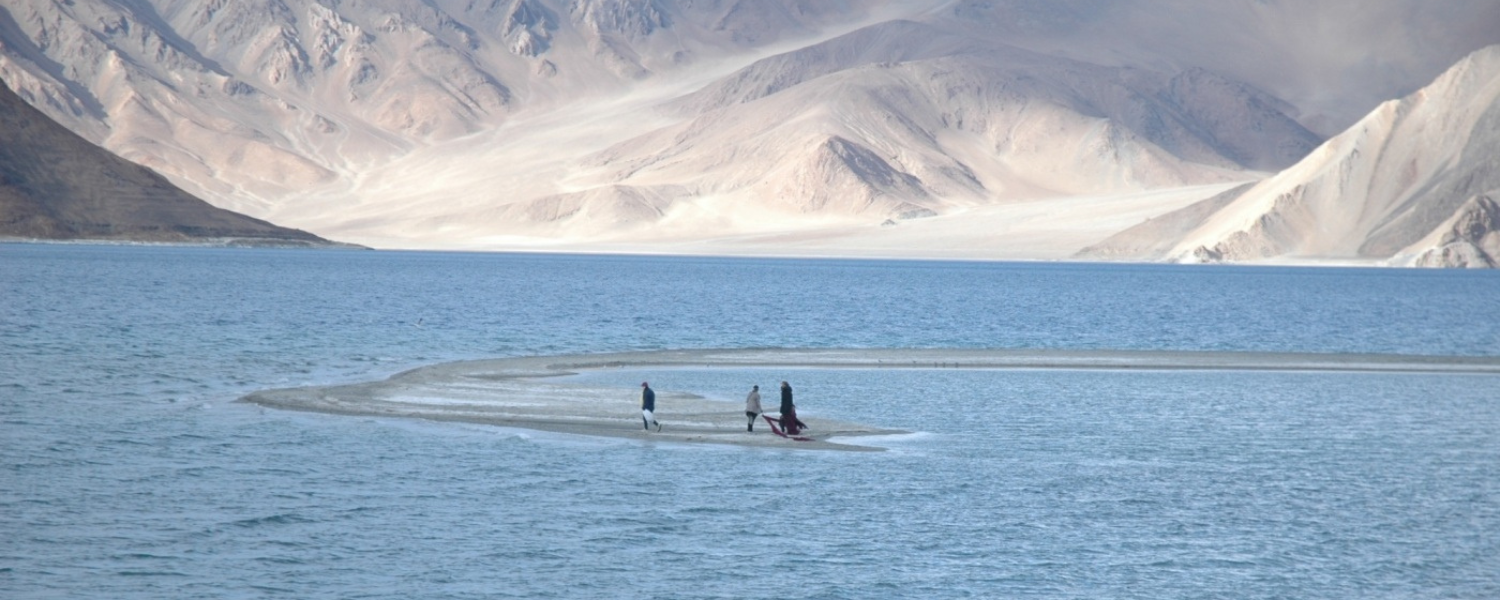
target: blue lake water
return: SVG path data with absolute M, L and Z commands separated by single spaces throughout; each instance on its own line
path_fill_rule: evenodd
M 595 372 L 579 378 L 622 387 L 622 418 L 634 418 L 634 383 L 737 401 L 750 384 L 792 380 L 803 413 L 919 432 L 881 440 L 882 453 L 809 452 L 603 440 L 478 426 L 288 413 L 232 402 L 255 389 L 374 379 L 431 362 L 502 356 L 709 347 L 944 347 L 1500 355 L 1500 272 L 404 253 L 0 244 L 0 598 L 1200 598 L 1500 598 L 1500 376 L 1286 372 L 673 369 Z

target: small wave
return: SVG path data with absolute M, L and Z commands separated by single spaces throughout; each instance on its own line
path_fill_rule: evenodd
M 735 512 L 729 508 L 708 506 L 709 507 L 693 507 L 685 509 L 681 512 L 691 515 L 711 515 Z
M 254 558 L 255 562 L 278 565 L 300 565 L 307 564 L 306 561 L 296 558 L 280 556 L 265 556 Z
M 157 555 L 146 553 L 140 553 L 129 553 L 115 556 L 116 559 L 143 560 L 175 560 L 181 557 Z
M 284 513 L 275 515 L 240 520 L 231 522 L 230 525 L 241 527 L 257 527 L 265 525 L 283 525 L 307 523 L 313 522 L 312 520 L 293 514 Z
M 189 577 L 184 573 L 176 571 L 148 571 L 126 570 L 124 571 L 118 571 L 117 575 L 128 577 Z
M 828 438 L 828 442 L 833 443 L 851 445 L 884 447 L 888 444 L 897 445 L 930 441 L 939 438 L 935 433 L 919 431 L 888 434 L 861 436 L 836 436 Z

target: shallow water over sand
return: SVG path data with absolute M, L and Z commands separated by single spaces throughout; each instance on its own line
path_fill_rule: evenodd
M 581 384 L 594 371 L 623 369 L 646 376 L 684 369 L 758 368 L 765 372 L 844 369 L 880 371 L 926 369 L 981 370 L 1322 372 L 1388 374 L 1500 375 L 1500 358 L 1347 354 L 946 349 L 701 349 L 506 358 L 444 363 L 403 372 L 383 380 L 328 386 L 311 386 L 257 391 L 238 400 L 271 408 L 351 416 L 399 418 L 468 423 L 644 441 L 723 444 L 799 450 L 877 451 L 879 447 L 857 439 L 913 433 L 892 427 L 817 418 L 806 412 L 798 417 L 800 436 L 781 431 L 780 387 L 773 381 L 765 387 L 776 403 L 763 414 L 749 412 L 744 401 L 711 399 L 682 389 L 656 395 L 655 413 L 649 425 L 643 415 L 639 428 L 630 418 L 633 406 L 622 401 L 634 383 L 602 385 Z M 753 426 L 763 419 L 762 432 L 756 436 Z M 671 423 L 664 432 L 660 420 Z M 740 385 L 758 388 L 759 382 Z
M 1012 348 L 1363 353 L 1500 356 L 1500 278 L 1495 273 L 575 257 L 0 245 L 0 596 L 10 598 L 397 597 L 1473 597 L 1500 595 L 1500 376 L 1476 374 L 1196 370 L 700 368 L 598 370 L 576 381 L 619 389 L 628 415 L 640 380 L 713 399 L 739 401 L 750 384 L 792 380 L 805 414 L 917 431 L 879 440 L 886 453 L 822 453 L 601 439 L 472 425 L 284 412 L 231 402 L 259 389 L 375 380 L 424 364 L 507 356 L 714 347 Z

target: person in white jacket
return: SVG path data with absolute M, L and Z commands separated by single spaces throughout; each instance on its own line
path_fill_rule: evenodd
M 758 416 L 763 412 L 760 401 L 760 395 L 758 391 L 758 385 L 754 385 L 748 395 L 746 401 L 745 413 L 748 418 L 747 431 L 753 432 L 753 427 Z

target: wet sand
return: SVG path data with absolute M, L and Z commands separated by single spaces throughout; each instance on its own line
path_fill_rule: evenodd
M 684 350 L 508 358 L 446 363 L 406 371 L 379 382 L 269 390 L 249 394 L 238 401 L 276 408 L 337 414 L 455 421 L 585 435 L 661 441 L 830 450 L 877 450 L 881 448 L 859 444 L 859 437 L 908 433 L 902 430 L 850 422 L 805 417 L 807 442 L 774 436 L 762 419 L 753 433 L 746 432 L 742 402 L 713 400 L 675 390 L 656 390 L 661 433 L 641 429 L 638 389 L 607 388 L 560 382 L 558 377 L 593 370 L 617 368 L 790 368 L 1219 370 L 1500 374 L 1500 358 L 1333 354 L 1122 351 L 965 350 L 961 349 L 751 349 L 747 350 Z M 775 389 L 767 389 L 763 403 L 773 411 L 777 403 Z

